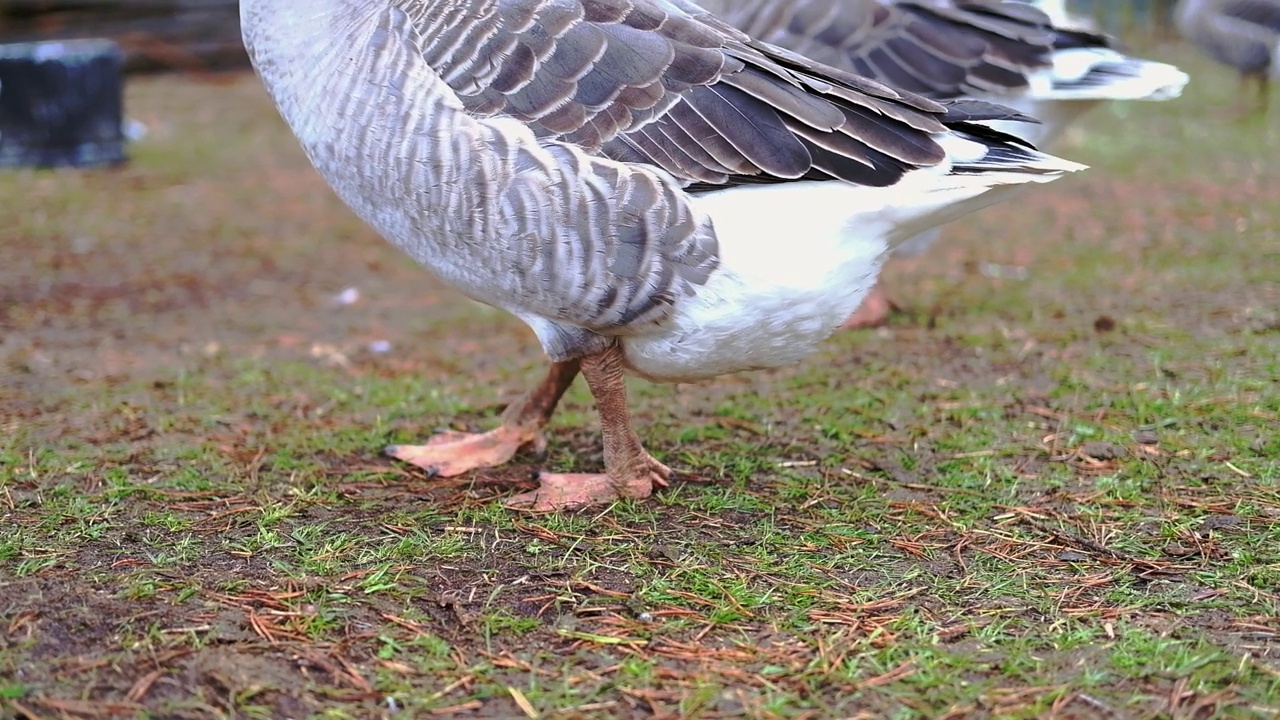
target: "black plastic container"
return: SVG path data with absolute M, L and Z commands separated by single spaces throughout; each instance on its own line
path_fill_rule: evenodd
M 65 40 L 0 45 L 0 167 L 93 167 L 123 163 L 126 159 L 123 125 L 123 53 L 115 43 L 107 40 Z

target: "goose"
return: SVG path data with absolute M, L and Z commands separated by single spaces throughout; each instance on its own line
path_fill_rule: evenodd
M 1075 24 L 1057 24 L 1031 1 L 999 0 L 702 0 L 701 5 L 750 35 L 837 67 L 937 99 L 977 97 L 1017 109 L 1040 123 L 996 121 L 990 124 L 1044 149 L 1080 116 L 1106 100 L 1168 100 L 1178 97 L 1190 78 L 1174 65 L 1128 56 L 1116 50 L 1111 39 Z M 877 285 L 844 327 L 853 328 L 878 326 L 888 320 L 891 306 L 884 285 Z M 930 248 L 942 232 L 937 226 L 902 245 L 896 252 L 901 256 L 920 255 Z M 1049 2 L 1046 9 L 1065 14 L 1062 4 Z
M 1175 11 L 1175 24 L 1181 34 L 1219 62 L 1235 68 L 1239 73 L 1242 86 L 1252 80 L 1257 84 L 1256 100 L 1263 114 L 1267 113 L 1269 102 L 1269 83 L 1280 81 L 1280 0 L 1181 0 Z
M 538 489 L 507 499 L 515 507 L 553 511 L 646 496 L 667 484 L 672 472 L 645 449 L 630 417 L 624 380 L 627 373 L 656 382 L 689 382 L 798 362 L 835 331 L 874 282 L 886 251 L 915 233 L 996 201 L 1020 184 L 1049 182 L 1084 166 L 1051 156 L 982 123 L 1020 118 L 1009 109 L 973 100 L 943 105 L 824 65 L 754 39 L 686 0 L 307 0 L 241 0 L 242 34 L 252 65 L 312 164 L 344 202 L 374 229 L 464 295 L 512 313 L 532 329 L 551 365 L 537 386 L 508 406 L 496 428 L 479 434 L 445 433 L 418 445 L 389 446 L 389 455 L 443 477 L 501 465 L 527 445 L 542 445 L 544 428 L 562 395 L 581 372 L 592 395 L 601 427 L 604 473 L 538 474 Z

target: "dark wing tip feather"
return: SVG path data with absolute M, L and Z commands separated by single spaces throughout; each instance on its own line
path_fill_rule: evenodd
M 1009 107 L 1000 104 L 982 100 L 965 98 L 944 102 L 947 112 L 944 122 L 1012 121 L 1040 124 L 1039 120 Z

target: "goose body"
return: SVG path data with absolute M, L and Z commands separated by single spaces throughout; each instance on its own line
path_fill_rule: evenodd
M 814 350 L 864 298 L 887 251 L 911 235 L 997 200 L 1003 192 L 1024 183 L 1049 181 L 1081 166 L 1045 155 L 980 124 L 1015 117 L 1009 110 L 975 102 L 945 107 L 757 42 L 685 0 L 346 0 L 241 0 L 242 28 L 252 63 L 309 158 L 341 198 L 377 231 L 464 294 L 516 314 L 533 329 L 554 365 L 546 380 L 505 414 L 503 425 L 490 433 L 392 449 L 394 455 L 444 475 L 500 463 L 535 437 L 580 367 L 597 401 L 604 435 L 606 474 L 588 477 L 546 476 L 532 505 L 555 507 L 647 494 L 670 473 L 643 451 L 626 414 L 623 369 L 655 380 L 682 381 L 795 362 Z

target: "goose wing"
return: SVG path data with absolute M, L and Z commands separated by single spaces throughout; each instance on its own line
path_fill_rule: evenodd
M 946 130 L 945 119 L 962 120 L 971 112 L 948 111 L 936 103 L 809 60 L 789 51 L 758 41 L 686 0 L 399 0 L 416 25 L 423 59 L 446 81 L 469 111 L 479 117 L 510 116 L 525 122 L 541 137 L 567 142 L 613 159 L 659 167 L 687 185 L 831 179 L 876 186 L 890 186 L 910 170 L 943 162 L 946 153 L 931 135 Z
M 754 37 L 792 49 L 814 59 L 933 98 L 948 98 L 976 92 L 1017 90 L 1027 87 L 1026 72 L 1048 65 L 1053 36 L 1046 14 L 1024 3 L 1001 0 L 962 0 L 952 3 L 902 1 L 886 4 L 875 0 L 706 0 L 703 5 Z

